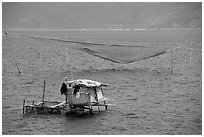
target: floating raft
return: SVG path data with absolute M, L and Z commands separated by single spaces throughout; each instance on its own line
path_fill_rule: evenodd
M 23 101 L 23 114 L 37 112 L 38 114 L 49 113 L 53 114 L 56 113 L 61 114 L 62 109 L 63 110 L 66 110 L 66 107 L 65 102 L 48 101 L 45 101 L 35 104 L 33 100 L 32 104 L 28 105 L 26 103 L 25 98 Z
M 62 102 L 52 101 L 45 101 L 35 104 L 34 101 L 30 105 L 26 104 L 26 100 L 24 98 L 23 103 L 23 114 L 33 113 L 42 114 L 59 114 L 59 115 L 63 112 L 68 113 L 72 113 L 85 112 L 85 110 L 89 110 L 88 111 L 92 116 L 93 112 L 93 106 L 97 106 L 98 107 L 98 111 L 100 114 L 100 110 L 99 106 L 104 106 L 107 111 L 107 104 L 96 103 L 82 104 L 72 105 L 66 104 L 66 101 Z
M 61 112 L 72 113 L 78 113 L 85 112 L 85 110 L 89 110 L 88 111 L 92 116 L 92 112 L 94 111 L 93 107 L 96 106 L 98 109 L 99 114 L 100 112 L 100 106 L 104 106 L 106 111 L 108 106 L 105 101 L 106 99 L 105 97 L 104 99 L 102 87 L 104 86 L 106 87 L 107 85 L 95 81 L 84 79 L 77 79 L 79 80 L 67 81 L 66 80 L 67 85 L 71 85 L 70 87 L 66 87 L 67 91 L 63 93 L 65 96 L 65 100 L 64 102 L 54 101 L 46 101 L 44 100 L 45 96 L 45 86 L 46 82 L 44 80 L 44 86 L 43 90 L 42 101 L 39 103 L 35 104 L 34 100 L 33 99 L 32 104 L 28 105 L 27 106 L 26 101 L 24 98 L 23 103 L 23 114 L 36 112 L 39 114 L 43 114 L 47 113 L 54 114 L 61 114 Z M 77 90 L 76 94 L 73 92 Z

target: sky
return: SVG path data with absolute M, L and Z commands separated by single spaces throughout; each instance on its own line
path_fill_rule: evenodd
M 75 3 L 71 2 L 59 3 L 54 2 L 50 3 L 50 2 L 43 3 L 35 2 L 36 3 L 28 2 L 2 2 L 2 22 L 7 28 L 16 29 L 85 29 L 104 29 L 127 28 L 131 29 L 136 28 L 202 28 L 202 2 L 181 3 L 173 2 L 175 3 L 165 2 L 164 3 L 158 2 L 148 2 L 144 3 L 140 2 L 130 2 L 126 3 L 124 2 L 120 3 L 116 2 L 99 2 L 95 3 L 85 2 L 86 3 L 81 2 Z

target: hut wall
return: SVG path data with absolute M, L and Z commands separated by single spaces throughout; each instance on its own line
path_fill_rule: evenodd
M 90 96 L 85 93 L 80 93 L 80 95 L 79 96 L 72 94 L 68 94 L 68 104 L 73 105 L 86 104 L 90 102 Z

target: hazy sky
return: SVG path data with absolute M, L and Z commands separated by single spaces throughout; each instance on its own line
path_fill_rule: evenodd
M 3 2 L 2 7 L 2 19 L 3 25 L 5 25 L 9 28 L 47 28 L 51 29 L 62 28 L 137 28 L 172 27 L 201 27 L 202 21 L 202 3 L 155 3 L 157 2 L 149 3 L 140 3 L 136 2 L 130 3 L 87 3 L 89 2 L 83 3 L 22 3 L 14 3 L 16 2 L 8 3 Z

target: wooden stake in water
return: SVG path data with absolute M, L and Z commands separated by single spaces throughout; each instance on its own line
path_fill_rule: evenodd
M 44 79 L 44 81 L 43 94 L 42 99 L 43 105 L 44 103 L 45 91 L 45 89 L 46 81 Z
M 66 47 L 67 59 L 67 67 L 69 63 L 68 51 Z M 72 68 L 70 68 L 71 78 L 72 81 L 73 79 L 73 77 Z
M 189 49 L 190 50 L 189 61 L 189 66 L 191 69 L 192 65 L 192 51 L 193 50 Z
M 193 41 L 191 39 L 189 51 L 190 52 L 189 55 L 189 66 L 191 69 L 192 65 L 192 51 L 191 47 L 193 47 Z
M 173 73 L 173 52 L 171 47 L 171 73 Z
M 151 71 L 153 71 L 156 67 L 157 72 L 159 70 L 157 68 L 161 59 L 161 57 L 157 59 L 156 58 L 155 65 L 156 66 L 153 66 Z
M 23 114 L 25 114 L 25 98 L 23 101 Z

